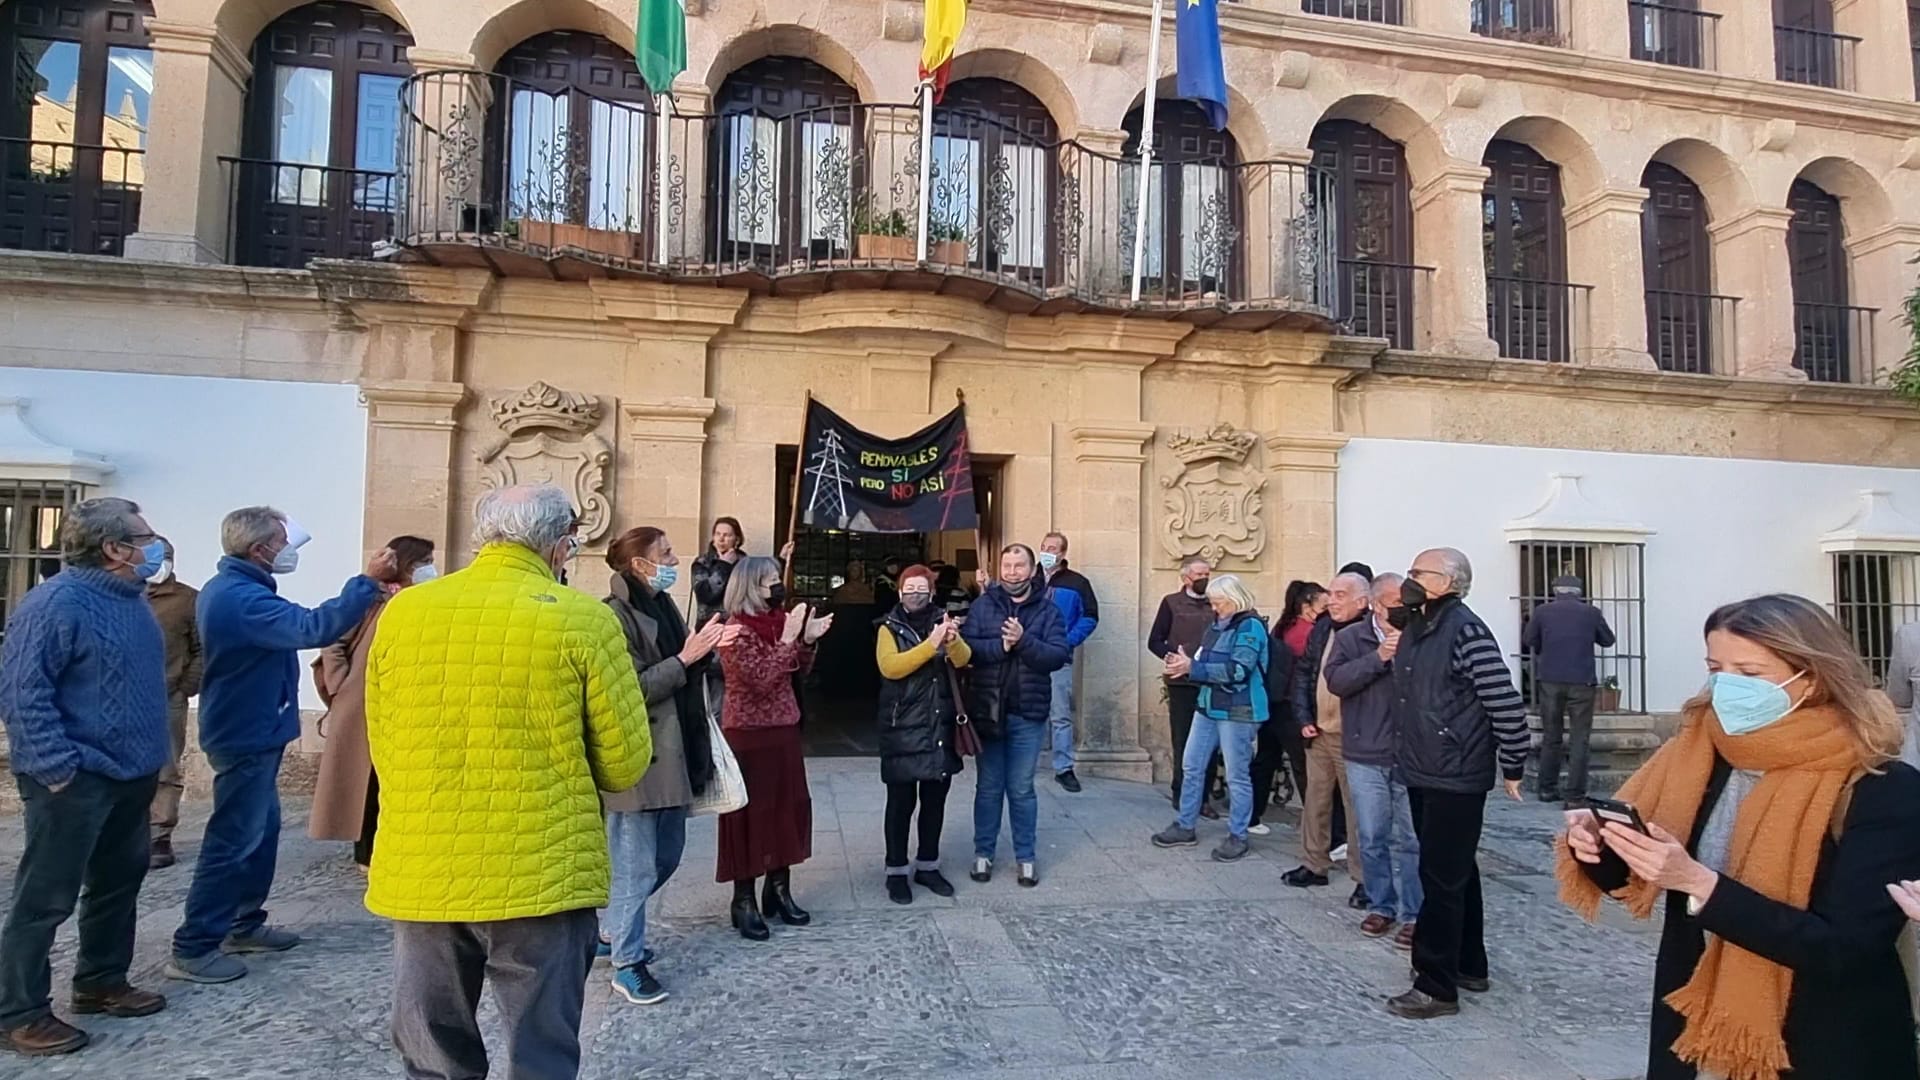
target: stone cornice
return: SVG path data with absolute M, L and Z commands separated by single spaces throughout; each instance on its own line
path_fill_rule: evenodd
M 682 397 L 656 402 L 624 401 L 621 407 L 629 428 L 628 437 L 636 441 L 704 444 L 707 439 L 706 424 L 717 410 L 717 402 L 711 398 Z
M 1846 384 L 1611 369 L 1504 359 L 1486 360 L 1391 350 L 1380 357 L 1361 382 L 1405 380 L 1480 383 L 1573 399 L 1605 399 L 1659 406 L 1716 407 L 1762 411 L 1785 409 L 1800 414 L 1837 415 L 1866 415 L 1920 423 L 1920 411 L 1885 388 Z
M 223 265 L 141 261 L 116 257 L 0 250 L 0 291 L 16 294 L 36 290 L 71 290 L 109 292 L 115 299 L 151 303 L 175 298 L 225 308 L 314 308 L 324 300 L 313 276 L 305 271 L 250 268 Z
M 1350 437 L 1339 433 L 1278 432 L 1265 436 L 1263 441 L 1267 454 L 1267 472 L 1338 472 L 1338 452 L 1348 444 Z
M 1277 7 L 1233 4 L 1220 6 L 1220 23 L 1225 44 L 1266 52 L 1303 48 L 1316 56 L 1355 57 L 1393 69 L 1451 74 L 1474 71 L 1489 81 L 1553 87 L 1573 86 L 1600 96 L 1636 99 L 1667 107 L 1763 121 L 1782 118 L 1807 120 L 1826 128 L 1905 138 L 1920 130 L 1920 105 L 1762 78 L 1630 60 L 1626 57 L 1375 22 L 1313 16 Z M 1054 21 L 1068 20 L 1119 25 L 1128 34 L 1143 33 L 1151 12 L 1151 0 L 1074 0 L 1068 5 L 1049 0 L 975 0 L 977 10 Z M 1129 55 L 1128 66 L 1140 63 Z
M 1920 245 L 1920 225 L 1900 223 L 1894 223 L 1869 234 L 1848 240 L 1846 246 L 1849 254 L 1856 258 L 1874 254 L 1886 248 L 1904 246 L 1911 248 Z
M 1564 228 L 1575 229 L 1593 220 L 1609 214 L 1619 214 L 1633 217 L 1637 223 L 1649 195 L 1644 188 L 1625 189 L 1603 188 L 1566 207 L 1563 214 Z
M 166 52 L 207 57 L 238 86 L 244 88 L 250 78 L 252 65 L 243 48 L 236 46 L 215 28 L 149 18 L 145 24 L 150 35 L 151 47 L 155 52 Z
M 677 334 L 691 333 L 709 338 L 723 328 L 736 323 L 749 297 L 748 292 L 707 287 L 595 278 L 586 283 L 596 304 L 595 316 L 625 322 L 637 334 L 650 334 L 652 327 L 664 324 L 672 326 Z
M 1780 233 L 1784 236 L 1790 225 L 1793 215 L 1792 210 L 1782 207 L 1753 207 L 1733 217 L 1708 225 L 1708 233 L 1717 243 L 1735 239 L 1757 229 L 1762 229 Z
M 1128 464 L 1145 464 L 1147 457 L 1144 447 L 1154 436 L 1157 430 L 1154 424 L 1111 421 L 1103 423 L 1081 423 L 1068 425 L 1067 432 L 1074 449 L 1076 462 L 1106 462 Z
M 1491 171 L 1483 166 L 1454 163 L 1446 166 L 1421 183 L 1410 195 L 1411 204 L 1414 209 L 1422 209 L 1429 203 L 1447 194 L 1467 193 L 1477 196 L 1483 192 Z
M 464 384 L 405 380 L 363 382 L 360 387 L 360 400 L 369 410 L 369 424 L 378 427 L 444 431 L 450 431 L 456 427 L 455 413 L 467 394 Z
M 1195 328 L 1185 323 L 1108 315 L 1084 314 L 1014 318 L 1008 321 L 1004 342 L 1008 348 L 1045 352 L 1074 354 L 1081 361 L 1097 360 L 1144 368 L 1157 360 L 1170 358 Z

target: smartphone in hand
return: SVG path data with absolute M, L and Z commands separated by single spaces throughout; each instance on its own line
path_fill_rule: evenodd
M 1602 827 L 1606 822 L 1614 822 L 1633 829 L 1643 835 L 1650 835 L 1646 825 L 1634 806 L 1625 802 L 1600 798 L 1588 798 L 1588 807 Z

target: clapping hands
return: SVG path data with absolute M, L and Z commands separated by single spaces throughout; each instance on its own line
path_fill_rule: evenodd
M 781 644 L 791 644 L 798 640 L 806 627 L 809 608 L 805 603 L 796 603 L 794 607 L 787 612 L 780 639 Z
M 1170 678 L 1183 678 L 1190 674 L 1192 662 L 1182 646 L 1177 648 L 1176 652 L 1165 657 L 1165 675 Z
M 1010 617 L 1003 621 L 1001 629 L 1001 636 L 1004 651 L 1012 652 L 1024 637 L 1024 628 L 1017 618 Z
M 807 615 L 805 622 L 803 638 L 805 643 L 809 645 L 816 643 L 830 630 L 834 619 L 833 614 L 819 615 L 815 614 L 817 609 L 806 608 Z
M 720 615 L 714 615 L 699 630 L 688 637 L 678 655 L 683 666 L 690 666 L 703 658 L 728 638 L 728 630 L 732 629 L 736 636 L 739 629 L 722 626 Z

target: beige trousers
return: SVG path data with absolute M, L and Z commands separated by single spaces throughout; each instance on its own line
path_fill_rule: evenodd
M 184 786 L 179 766 L 183 754 L 186 734 L 187 700 L 184 696 L 169 696 L 168 719 L 170 739 L 170 757 L 159 773 L 157 784 L 150 810 L 150 835 L 153 840 L 169 839 L 177 825 Z
M 1340 733 L 1323 731 L 1320 735 L 1308 741 L 1306 753 L 1307 775 L 1307 791 L 1301 825 L 1306 868 L 1317 874 L 1326 874 L 1332 865 L 1330 857 L 1333 800 L 1336 787 L 1343 801 L 1349 837 L 1347 862 L 1348 874 L 1355 884 L 1361 884 L 1360 846 L 1357 832 L 1358 820 L 1345 776 Z

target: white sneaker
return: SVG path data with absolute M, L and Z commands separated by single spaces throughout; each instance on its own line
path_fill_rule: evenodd
M 1264 837 L 1270 835 L 1272 830 L 1269 826 L 1263 823 L 1249 825 L 1248 831 L 1250 835 Z
M 1329 859 L 1336 863 L 1343 862 L 1348 857 L 1348 845 L 1344 843 L 1332 849 L 1329 853 Z

